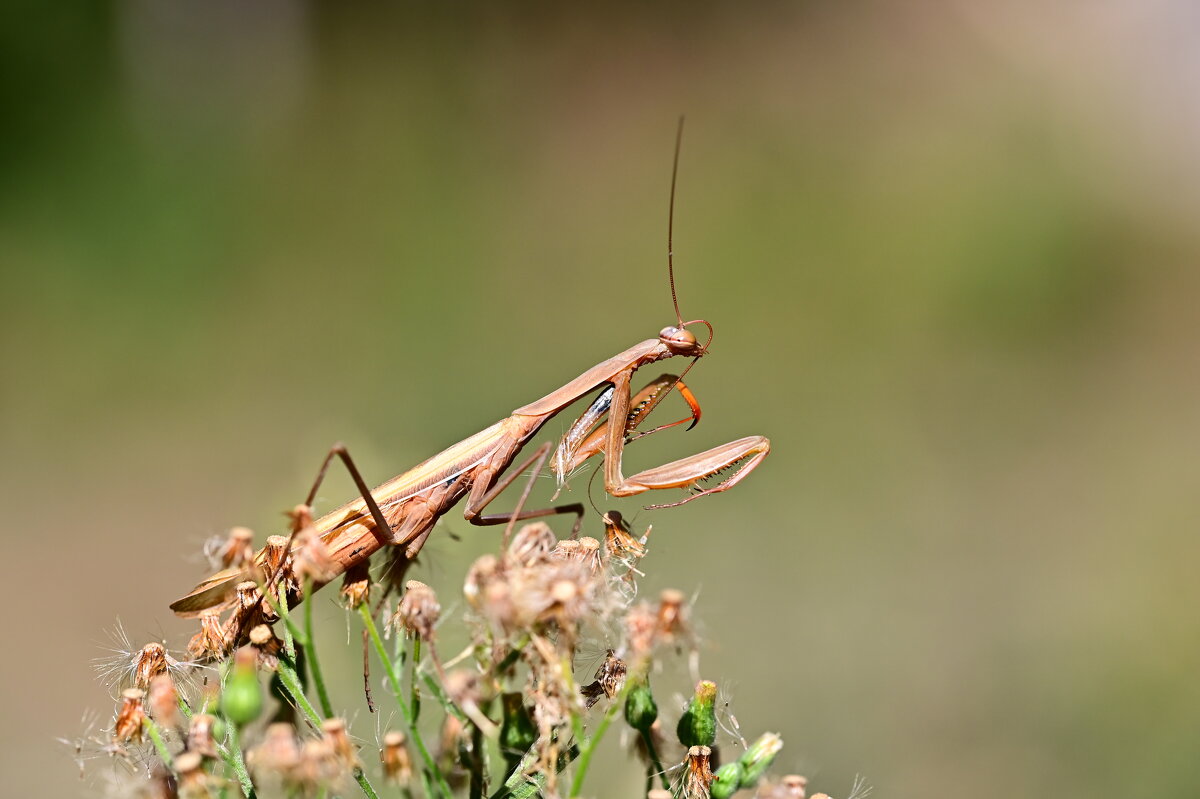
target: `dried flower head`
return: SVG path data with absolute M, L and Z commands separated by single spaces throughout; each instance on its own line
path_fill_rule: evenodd
M 407 739 L 404 733 L 397 731 L 390 731 L 384 737 L 380 755 L 385 779 L 390 783 L 403 787 L 410 785 L 413 778 L 413 769 L 411 757 L 407 747 Z
M 178 790 L 180 799 L 208 799 L 213 796 L 213 781 L 209 774 L 204 770 L 202 757 L 198 752 L 188 751 L 182 753 L 175 758 L 175 769 L 178 775 Z
M 266 729 L 261 742 L 247 753 L 246 761 L 257 777 L 266 777 L 273 783 L 280 783 L 290 778 L 293 772 L 300 764 L 301 752 L 294 725 L 286 722 L 271 723 Z
M 808 780 L 804 777 L 799 775 L 787 775 L 776 781 L 765 781 L 761 783 L 755 795 L 756 799 L 805 799 Z M 813 799 L 824 795 L 818 793 Z
M 368 600 L 371 585 L 369 566 L 365 561 L 359 563 L 346 571 L 340 593 L 349 609 L 356 609 Z
M 685 769 L 682 777 L 681 796 L 685 799 L 709 799 L 710 793 L 710 787 L 713 781 L 713 773 L 711 769 L 711 749 L 707 746 L 694 746 L 689 749 L 685 763 Z
M 195 714 L 191 720 L 187 736 L 187 750 L 198 752 L 205 757 L 214 758 L 218 756 L 214 732 L 216 721 L 215 717 L 209 714 Z
M 292 570 L 296 578 L 301 584 L 310 583 L 317 585 L 322 585 L 335 578 L 340 571 L 340 566 L 333 556 L 328 546 L 311 524 L 311 514 L 308 525 L 300 530 L 295 537 L 292 550 Z
M 393 626 L 403 629 L 407 634 L 416 636 L 424 640 L 433 640 L 441 608 L 433 589 L 424 583 L 411 579 L 406 585 L 406 589 L 398 604 L 397 609 L 391 622 Z
M 465 579 L 463 593 L 468 603 L 476 610 L 482 610 L 485 605 L 485 593 L 488 585 L 501 576 L 500 560 L 496 556 L 489 554 L 485 554 L 476 559 L 469 568 Z
M 111 686 L 134 687 L 146 690 L 154 677 L 169 673 L 180 679 L 186 679 L 187 668 L 192 664 L 182 663 L 172 656 L 161 642 L 150 642 L 139 648 L 134 648 L 120 623 L 110 634 L 114 643 L 109 656 L 94 659 L 94 667 L 102 681 Z
M 329 745 L 329 750 L 338 762 L 342 770 L 348 772 L 359 766 L 356 748 L 349 737 L 346 722 L 339 718 L 329 718 L 322 723 L 322 739 Z
M 123 691 L 118 706 L 113 731 L 113 739 L 120 743 L 136 742 L 140 743 L 143 735 L 143 726 L 147 717 L 143 707 L 144 690 L 136 688 L 131 688 Z
M 579 544 L 578 551 L 576 555 L 594 574 L 600 572 L 603 567 L 603 563 L 600 542 L 595 538 L 586 536 L 579 539 Z
M 214 568 L 219 569 L 248 567 L 254 560 L 253 533 L 248 527 L 232 527 L 224 537 L 217 536 L 209 540 L 205 546 L 205 554 Z
M 275 634 L 272 628 L 266 624 L 259 624 L 249 632 L 249 643 L 257 654 L 257 665 L 261 668 L 271 671 L 277 670 L 279 653 L 283 650 L 283 643 Z
M 161 674 L 151 680 L 148 692 L 148 702 L 151 716 L 159 725 L 169 728 L 178 728 L 182 726 L 183 721 L 179 706 L 179 695 L 174 682 L 168 674 Z
M 523 526 L 514 534 L 505 555 L 506 562 L 517 567 L 532 567 L 548 559 L 558 543 L 557 539 L 550 527 L 543 522 L 533 522 Z
M 221 657 L 225 652 L 226 631 L 221 619 L 219 610 L 208 610 L 199 615 L 200 629 L 190 640 L 187 647 L 189 655 L 197 660 L 207 660 Z

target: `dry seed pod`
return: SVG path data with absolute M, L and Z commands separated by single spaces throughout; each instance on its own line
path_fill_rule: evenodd
M 411 580 L 406 583 L 406 590 L 399 603 L 393 619 L 395 625 L 404 629 L 407 633 L 428 641 L 433 639 L 436 625 L 440 615 L 440 605 L 432 588 L 419 581 Z
M 122 692 L 122 698 L 118 708 L 114 724 L 113 734 L 114 740 L 124 743 L 131 742 L 141 742 L 143 733 L 143 726 L 146 716 L 142 703 L 146 692 L 136 688 L 130 688 Z
M 152 717 L 159 725 L 169 728 L 178 728 L 182 726 L 182 716 L 179 706 L 179 695 L 173 680 L 166 674 L 161 674 L 151 681 L 148 694 L 148 702 Z
M 286 722 L 279 722 L 268 725 L 260 744 L 247 753 L 247 762 L 256 775 L 266 775 L 278 780 L 286 779 L 300 764 L 301 753 L 294 726 Z
M 216 720 L 214 716 L 207 714 L 196 714 L 191 721 L 187 737 L 187 746 L 188 750 L 197 752 L 206 757 L 216 758 L 218 754 L 215 741 L 214 730 Z
M 558 543 L 557 539 L 550 527 L 545 522 L 533 522 L 523 526 L 514 534 L 505 556 L 506 561 L 515 566 L 530 567 L 547 560 Z
M 413 777 L 413 770 L 411 757 L 407 747 L 406 736 L 400 731 L 389 731 L 384 737 L 381 752 L 381 761 L 385 777 L 388 782 L 402 787 L 410 784 Z
M 368 600 L 370 587 L 370 577 L 369 566 L 365 561 L 354 566 L 346 572 L 341 589 L 341 594 L 350 609 L 356 609 Z
M 217 658 L 224 654 L 226 631 L 220 618 L 220 610 L 209 610 L 199 615 L 201 630 L 193 636 L 187 647 L 189 655 L 198 660 Z

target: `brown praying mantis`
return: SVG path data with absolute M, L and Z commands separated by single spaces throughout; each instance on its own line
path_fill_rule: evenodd
M 312 525 L 331 557 L 337 575 L 361 566 L 382 547 L 402 547 L 405 558 L 415 559 L 439 518 L 466 496 L 465 519 L 476 525 L 508 524 L 555 514 L 576 514 L 576 532 L 585 511 L 580 502 L 524 511 L 523 505 L 551 450 L 548 441 L 513 469 L 522 448 L 561 410 L 597 390 L 602 390 L 562 438 L 550 465 L 561 488 L 567 476 L 592 456 L 603 453 L 603 480 L 608 495 L 626 497 L 660 489 L 687 488 L 694 492 L 681 501 L 648 507 L 668 507 L 730 489 L 761 463 L 771 449 L 767 437 L 750 436 L 626 477 L 621 468 L 626 442 L 690 420 L 692 426 L 700 419 L 700 407 L 680 377 L 663 374 L 634 395 L 631 390 L 632 375 L 642 367 L 677 356 L 694 359 L 687 369 L 708 352 L 714 330 L 706 320 L 682 321 L 674 286 L 672 242 L 674 198 L 683 120 L 676 135 L 668 230 L 668 269 L 677 323 L 594 366 L 561 387 L 372 490 L 367 486 L 343 444 L 336 444 L 325 457 L 305 505 L 310 507 L 333 457 L 341 459 L 359 490 L 359 497 L 317 519 Z M 237 584 L 252 575 L 246 568 L 230 568 L 213 575 L 170 606 L 177 615 L 190 617 L 228 606 L 233 601 Z M 646 431 L 636 430 L 651 410 L 675 388 L 692 410 L 690 417 Z M 534 471 L 514 512 L 487 514 L 482 511 L 531 466 Z M 254 563 L 269 584 L 274 579 L 266 547 L 254 555 Z M 699 322 L 710 329 L 704 345 L 686 327 Z M 730 469 L 736 470 L 714 486 L 704 487 L 700 483 Z

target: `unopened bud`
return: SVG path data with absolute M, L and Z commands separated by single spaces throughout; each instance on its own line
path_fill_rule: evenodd
M 257 719 L 262 710 L 264 699 L 257 668 L 258 655 L 253 647 L 244 647 L 237 652 L 234 664 L 224 689 L 221 700 L 222 709 L 231 722 L 239 726 L 245 725 Z
M 627 723 L 634 729 L 644 733 L 648 732 L 658 717 L 658 708 L 650 688 L 648 676 L 633 677 L 626 700 L 624 711 Z
M 715 772 L 713 781 L 710 788 L 712 799 L 729 799 L 739 790 L 745 775 L 740 762 L 736 761 L 723 766 Z
M 717 693 L 717 686 L 712 681 L 701 681 L 697 685 L 694 693 L 677 725 L 677 734 L 681 744 L 688 747 L 702 746 L 709 747 L 714 743 L 716 734 L 715 702 Z
M 756 786 L 770 766 L 775 757 L 782 748 L 783 744 L 781 737 L 773 733 L 765 733 L 755 740 L 737 762 L 743 767 L 744 775 L 739 787 L 750 788 Z

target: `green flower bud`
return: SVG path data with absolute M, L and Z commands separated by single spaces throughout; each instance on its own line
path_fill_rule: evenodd
M 782 749 L 783 743 L 779 735 L 772 733 L 764 733 L 748 748 L 738 761 L 744 772 L 740 788 L 750 788 L 756 786 L 778 753 Z
M 729 799 L 743 786 L 744 772 L 741 762 L 735 761 L 722 766 L 715 774 L 710 789 L 711 799 Z
M 695 692 L 677 725 L 677 734 L 680 742 L 684 747 L 703 746 L 712 746 L 715 741 L 717 722 L 716 724 L 715 705 L 717 685 L 710 681 L 702 681 L 697 684 Z
M 234 665 L 225 685 L 221 699 L 222 710 L 228 719 L 239 726 L 251 723 L 261 714 L 264 702 L 263 693 L 256 665 L 257 654 L 251 649 L 245 648 L 237 653 Z
M 644 733 L 648 732 L 658 717 L 658 709 L 649 685 L 648 678 L 644 675 L 630 677 L 631 681 L 626 700 L 624 711 L 627 723 L 634 729 Z

